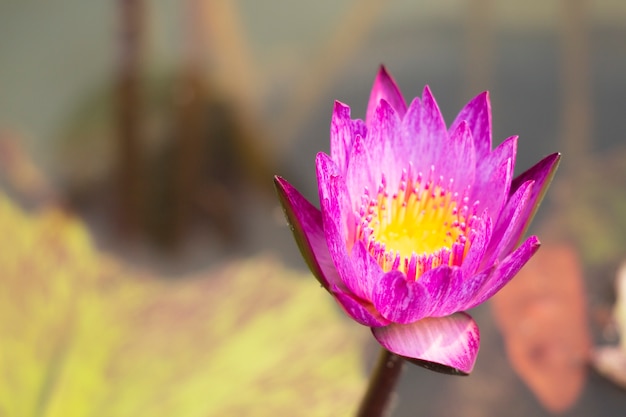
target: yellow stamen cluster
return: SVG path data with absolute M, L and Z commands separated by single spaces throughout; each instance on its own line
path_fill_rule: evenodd
M 357 238 L 363 241 L 372 255 L 385 271 L 397 269 L 405 272 L 410 279 L 418 279 L 424 272 L 443 264 L 460 265 L 470 246 L 469 232 L 476 217 L 474 211 L 478 202 L 474 202 L 472 211 L 468 205 L 467 189 L 464 196 L 452 190 L 454 184 L 451 178 L 446 184 L 443 177 L 435 178 L 433 166 L 429 176 L 426 180 L 421 173 L 413 176 L 410 171 L 404 170 L 396 193 L 389 194 L 384 176 L 375 196 L 365 191 L 358 215 Z

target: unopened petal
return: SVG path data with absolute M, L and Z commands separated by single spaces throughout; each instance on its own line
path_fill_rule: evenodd
M 476 360 L 479 348 L 480 336 L 478 327 L 474 320 L 468 314 L 460 312 L 449 316 L 437 318 L 426 318 L 410 324 L 392 324 L 388 326 L 373 328 L 372 331 L 374 336 L 382 346 L 390 351 L 428 368 L 442 372 L 462 374 L 469 374 L 472 370 Z

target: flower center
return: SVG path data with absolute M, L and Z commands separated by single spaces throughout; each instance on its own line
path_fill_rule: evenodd
M 467 189 L 463 195 L 452 190 L 453 178 L 446 184 L 443 177 L 435 178 L 433 166 L 427 180 L 420 172 L 415 176 L 411 174 L 411 169 L 403 171 L 398 190 L 391 195 L 388 191 L 384 176 L 375 196 L 371 196 L 366 188 L 358 215 L 357 233 L 356 237 L 365 243 L 369 251 L 385 271 L 399 269 L 406 273 L 409 279 L 417 279 L 425 272 L 440 265 L 460 265 L 469 248 L 472 226 L 476 219 L 475 212 L 479 201 L 468 207 Z

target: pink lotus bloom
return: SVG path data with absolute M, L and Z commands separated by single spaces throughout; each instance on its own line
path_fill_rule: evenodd
M 492 150 L 491 113 L 488 93 L 482 93 L 467 104 L 448 129 L 429 87 L 408 106 L 393 79 L 381 68 L 372 88 L 365 121 L 351 119 L 349 106 L 335 102 L 331 123 L 330 154 L 318 153 L 316 160 L 320 205 L 319 211 L 283 178 L 275 177 L 278 193 L 301 251 L 313 273 L 349 316 L 360 324 L 371 327 L 374 336 L 384 348 L 431 369 L 454 373 L 469 373 L 473 368 L 479 348 L 479 330 L 474 320 L 463 311 L 483 303 L 511 280 L 539 247 L 538 237 L 531 236 L 519 244 L 559 161 L 560 154 L 550 155 L 519 176 L 513 179 L 517 137 L 510 137 Z

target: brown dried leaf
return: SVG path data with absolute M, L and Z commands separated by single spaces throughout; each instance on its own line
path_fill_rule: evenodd
M 494 316 L 504 338 L 508 357 L 514 369 L 546 409 L 553 413 L 563 412 L 572 406 L 582 390 L 586 377 L 586 361 L 591 343 L 586 318 L 586 305 L 581 268 L 575 252 L 568 246 L 548 246 L 541 249 L 522 270 L 517 277 L 495 296 L 492 303 Z

